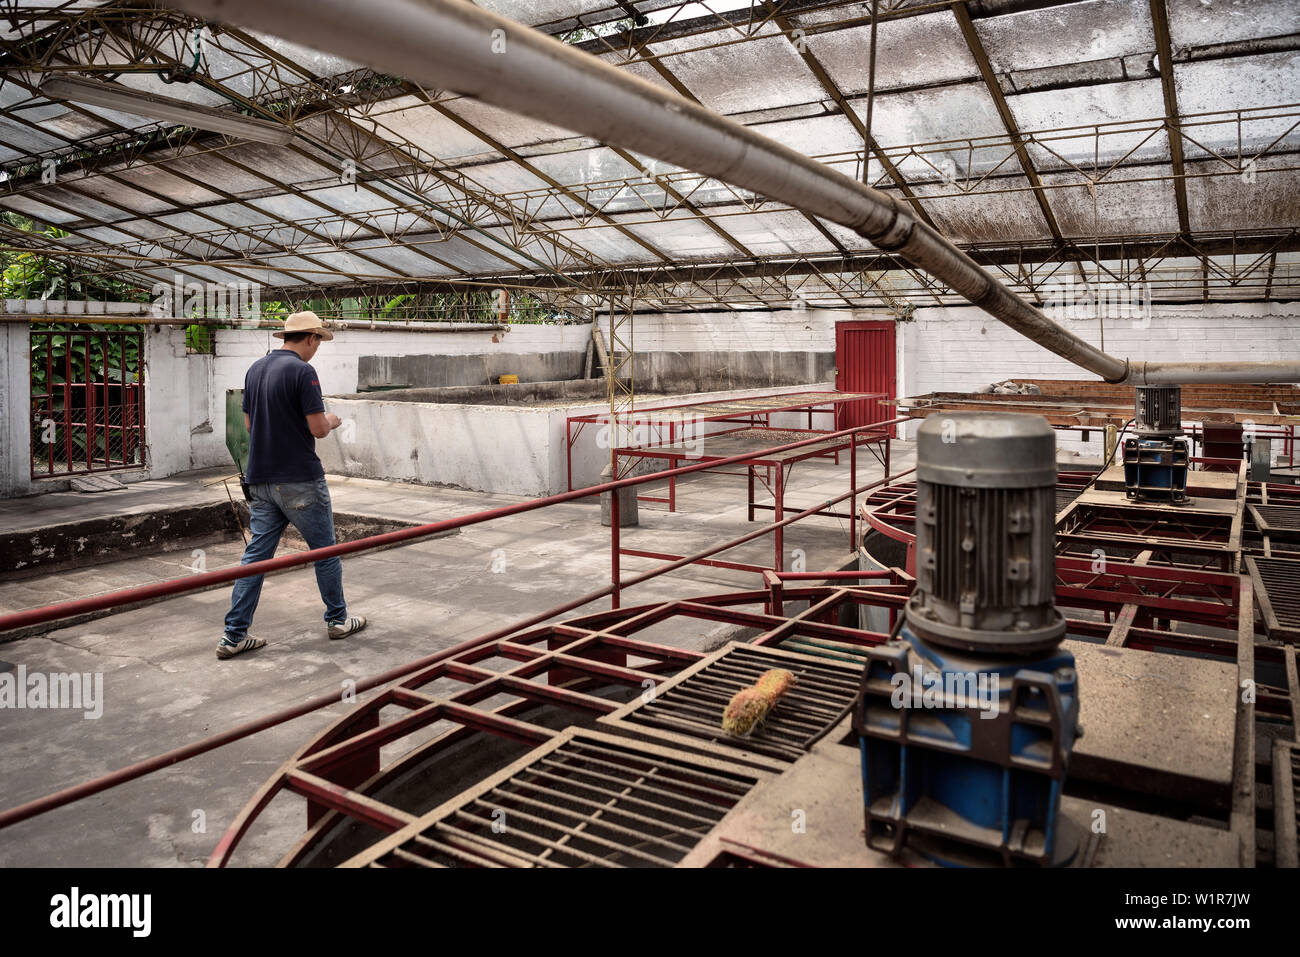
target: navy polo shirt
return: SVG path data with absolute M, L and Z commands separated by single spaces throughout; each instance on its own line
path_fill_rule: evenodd
M 255 362 L 246 374 L 242 408 L 250 420 L 250 446 L 245 478 L 249 484 L 300 482 L 313 481 L 324 477 L 324 469 L 315 452 L 315 440 L 307 425 L 306 416 L 325 411 L 318 374 L 310 364 L 289 349 L 277 349 Z

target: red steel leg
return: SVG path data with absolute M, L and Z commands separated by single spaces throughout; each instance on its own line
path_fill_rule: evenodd
M 856 453 L 857 439 L 856 435 L 851 438 L 850 447 L 850 505 L 849 509 L 850 517 L 850 550 L 856 553 L 857 549 L 856 536 Z M 888 468 L 885 475 L 889 475 Z
M 620 524 L 619 489 L 614 489 L 609 491 L 610 499 L 611 541 L 611 580 L 613 587 L 611 598 L 612 603 L 611 607 L 616 609 L 620 607 Z
M 780 526 L 783 516 L 784 468 L 779 462 L 776 466 L 774 492 L 775 507 L 774 520 L 778 525 L 775 534 L 775 570 L 779 572 L 784 570 L 783 561 L 784 527 Z M 769 466 L 769 477 L 772 470 Z

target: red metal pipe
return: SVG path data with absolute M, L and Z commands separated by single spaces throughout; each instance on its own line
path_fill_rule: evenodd
M 646 475 L 613 480 L 607 483 L 474 513 L 461 517 L 398 530 L 317 549 L 272 558 L 266 560 L 159 582 L 0 616 L 0 632 L 106 609 L 126 604 L 185 593 L 213 585 L 309 564 L 324 559 L 422 539 L 438 533 L 632 486 L 722 465 L 737 464 L 760 454 L 770 455 L 866 430 L 872 426 L 862 426 L 795 442 L 756 453 L 742 453 L 731 457 Z

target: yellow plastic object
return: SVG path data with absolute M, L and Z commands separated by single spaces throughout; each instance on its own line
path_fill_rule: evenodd
M 499 375 L 499 384 L 505 385 L 506 384 L 517 384 L 519 380 L 517 374 Z

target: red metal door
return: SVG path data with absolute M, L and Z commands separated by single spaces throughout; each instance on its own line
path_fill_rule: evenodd
M 895 322 L 889 321 L 852 321 L 836 323 L 836 387 L 838 391 L 856 393 L 882 393 L 889 399 L 896 398 Z M 893 408 L 874 399 L 845 404 L 844 417 L 839 427 L 846 428 L 894 418 Z

